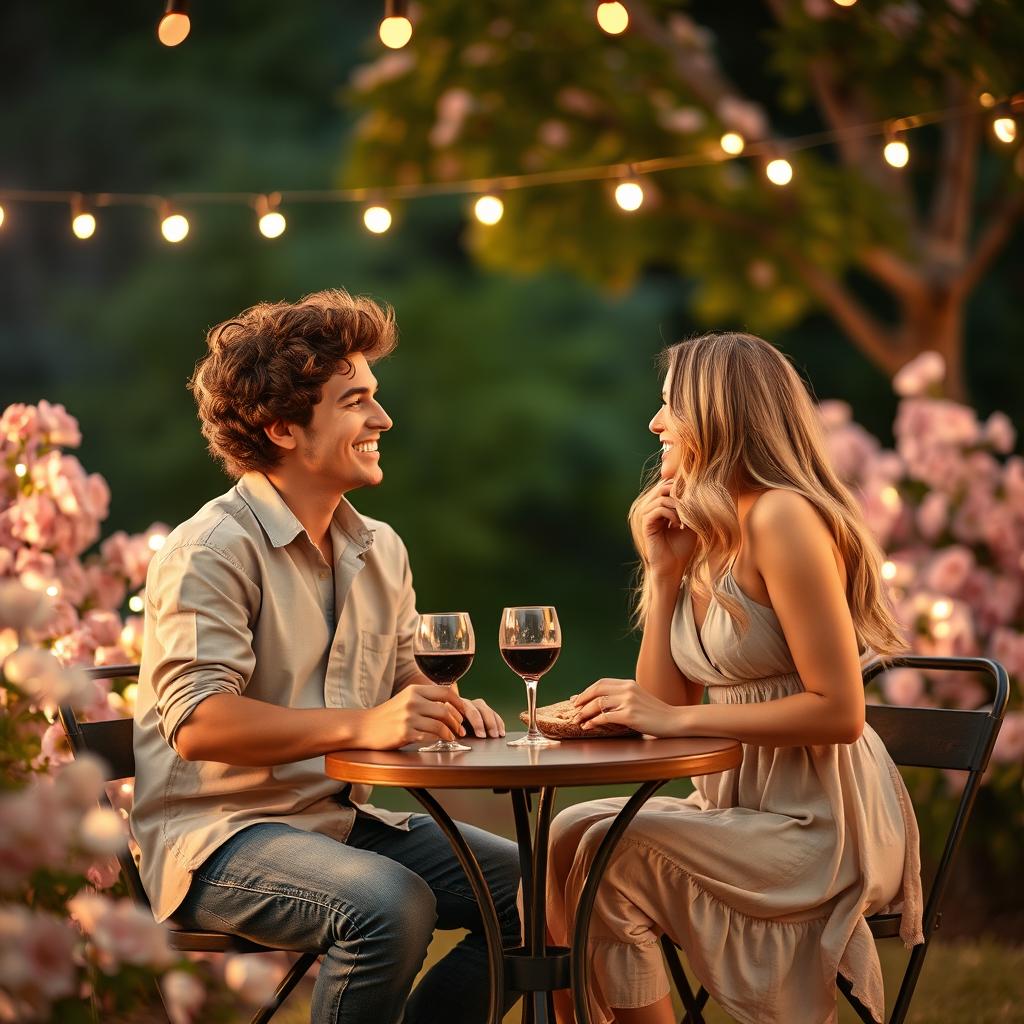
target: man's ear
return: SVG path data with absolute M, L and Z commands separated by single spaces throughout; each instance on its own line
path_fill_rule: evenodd
M 286 450 L 295 450 L 298 445 L 298 439 L 296 435 L 296 425 L 283 420 L 277 420 L 263 428 L 266 435 L 274 444 Z

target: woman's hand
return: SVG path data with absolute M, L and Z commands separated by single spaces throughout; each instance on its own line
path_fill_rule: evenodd
M 677 510 L 677 504 L 671 496 L 673 482 L 667 481 L 653 489 L 641 509 L 640 517 L 648 571 L 655 580 L 664 580 L 678 585 L 693 554 L 697 539 L 693 530 L 680 521 Z
M 627 726 L 643 734 L 659 737 L 682 736 L 680 714 L 684 709 L 666 703 L 641 688 L 635 680 L 605 678 L 597 681 L 571 700 L 577 709 L 575 719 L 585 731 L 595 725 L 617 724 Z

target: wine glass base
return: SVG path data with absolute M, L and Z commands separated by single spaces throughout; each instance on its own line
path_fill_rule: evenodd
M 551 747 L 560 745 L 560 741 L 541 735 L 533 737 L 526 735 L 518 739 L 508 742 L 506 746 L 513 747 L 521 747 L 538 748 Z
M 445 753 L 464 752 L 472 750 L 470 746 L 457 742 L 443 741 L 439 740 L 431 745 L 419 748 L 417 752 L 426 753 Z

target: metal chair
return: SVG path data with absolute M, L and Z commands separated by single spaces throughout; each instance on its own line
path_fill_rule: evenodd
M 912 950 L 888 1024 L 902 1024 L 906 1017 L 932 935 L 941 922 L 940 904 L 948 882 L 950 867 L 961 841 L 1006 708 L 1010 688 L 1005 667 L 990 659 L 930 657 L 909 655 L 867 665 L 862 676 L 865 685 L 890 668 L 908 667 L 917 669 L 984 673 L 991 677 L 996 687 L 992 707 L 975 711 L 867 705 L 867 722 L 880 736 L 896 765 L 965 771 L 969 773 L 926 900 L 923 916 L 924 942 Z M 704 1024 L 702 1010 L 709 997 L 702 985 L 693 993 L 674 944 L 667 936 L 662 936 L 662 946 L 672 978 L 685 1008 L 681 1024 Z M 878 914 L 865 919 L 875 939 L 899 937 L 900 914 Z M 837 986 L 864 1024 L 875 1024 L 870 1014 L 852 994 L 848 980 L 838 975 Z
M 59 717 L 75 756 L 88 751 L 102 758 L 107 768 L 105 775 L 107 782 L 135 777 L 132 719 L 90 723 L 79 722 L 70 706 L 60 706 Z M 175 951 L 242 954 L 292 951 L 256 943 L 228 933 L 177 929 L 172 926 L 169 930 L 170 945 Z M 271 1002 L 259 1009 L 251 1019 L 251 1024 L 267 1024 L 319 955 L 306 951 L 297 958 L 280 983 Z M 127 850 L 117 855 L 122 875 L 133 900 L 149 909 L 150 905 L 142 884 L 134 859 Z M 136 664 L 84 669 L 90 677 L 98 679 L 136 677 L 140 668 Z M 105 793 L 100 802 L 109 807 L 110 803 Z

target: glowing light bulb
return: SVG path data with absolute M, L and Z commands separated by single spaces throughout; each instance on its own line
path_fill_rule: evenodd
M 502 199 L 493 195 L 485 195 L 478 198 L 474 205 L 474 214 L 479 222 L 489 226 L 496 224 L 503 218 L 504 206 Z
M 158 40 L 167 47 L 173 47 L 178 45 L 186 39 L 190 31 L 190 23 L 187 0 L 167 0 L 164 13 L 157 27 Z
M 908 146 L 905 141 L 899 138 L 892 138 L 885 145 L 883 151 L 883 155 L 886 162 L 891 166 L 895 168 L 903 168 L 908 164 L 910 155 Z
M 625 31 L 629 23 L 629 16 L 627 8 L 620 2 L 601 2 L 596 9 L 596 18 L 599 26 L 602 30 L 611 35 L 618 35 Z
M 1017 139 L 1017 127 L 1015 119 L 1008 115 L 1003 114 L 995 118 L 992 125 L 993 133 L 999 141 L 1005 144 L 1011 144 Z
M 129 609 L 133 612 L 138 613 L 142 612 L 144 608 L 144 600 L 137 594 L 131 597 L 128 602 Z
M 634 181 L 626 181 L 620 183 L 615 190 L 615 201 L 620 208 L 627 212 L 633 212 L 640 208 L 644 200 L 644 192 L 642 186 Z
M 413 32 L 411 22 L 406 16 L 393 16 L 384 18 L 379 25 L 379 36 L 383 44 L 392 49 L 399 49 L 403 47 L 410 41 Z
M 858 0 L 833 0 L 838 6 L 846 8 L 852 7 Z
M 286 219 L 279 211 L 268 211 L 259 218 L 258 226 L 261 233 L 264 237 L 271 239 L 276 238 L 283 234 L 287 225 Z
M 791 164 L 786 158 L 775 158 L 768 163 L 765 173 L 769 181 L 775 185 L 780 187 L 788 185 L 792 179 L 793 175 L 793 169 Z
M 720 143 L 720 147 L 726 154 L 734 156 L 742 153 L 745 147 L 745 141 L 742 135 L 734 131 L 728 131 L 721 136 Z
M 985 91 L 979 94 L 979 103 L 983 108 L 990 109 L 996 105 L 996 97 L 990 92 Z
M 72 224 L 72 232 L 78 238 L 84 240 L 92 237 L 96 229 L 96 218 L 90 213 L 82 212 L 73 217 Z
M 181 243 L 188 234 L 190 225 L 186 217 L 180 214 L 168 214 L 161 220 L 161 232 L 165 240 L 173 244 Z
M 368 207 L 364 212 L 363 217 L 364 224 L 367 229 L 373 233 L 378 234 L 383 234 L 392 226 L 392 216 L 389 210 L 385 207 L 376 205 Z

